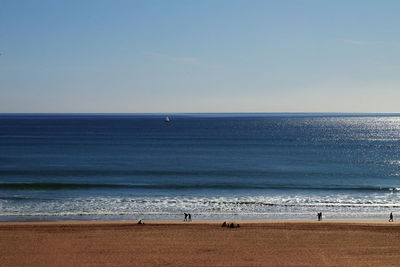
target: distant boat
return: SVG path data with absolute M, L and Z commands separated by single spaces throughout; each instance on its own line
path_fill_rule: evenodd
M 170 121 L 169 117 L 167 116 L 166 115 L 165 122 L 169 123 Z

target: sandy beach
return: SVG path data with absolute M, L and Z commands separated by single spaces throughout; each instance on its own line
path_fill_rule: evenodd
M 321 222 L 309 221 L 240 221 L 240 228 L 221 228 L 222 221 L 204 221 L 188 223 L 169 221 L 145 222 L 145 225 L 139 225 L 134 222 L 44 222 L 0 223 L 0 261 L 2 266 L 210 266 L 313 266 L 317 265 L 332 266 L 380 266 L 397 265 L 400 261 L 400 224 L 376 220 L 338 220 Z

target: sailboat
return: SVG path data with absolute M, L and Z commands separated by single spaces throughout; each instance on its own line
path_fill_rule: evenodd
M 166 115 L 165 122 L 167 123 L 171 122 L 170 121 L 169 117 L 167 116 Z

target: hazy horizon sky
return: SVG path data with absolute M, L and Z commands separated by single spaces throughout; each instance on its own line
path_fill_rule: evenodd
M 29 112 L 159 113 L 169 112 L 400 112 L 400 1 L 281 0 L 277 1 L 117 1 L 39 1 L 0 0 L 0 113 Z

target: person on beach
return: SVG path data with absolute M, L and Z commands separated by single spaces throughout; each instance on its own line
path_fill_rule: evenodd
M 184 221 L 187 221 L 188 214 L 186 213 L 184 213 Z
M 188 213 L 188 221 L 192 221 L 192 217 L 190 213 Z
M 393 215 L 391 211 L 389 218 L 389 222 L 393 222 Z

